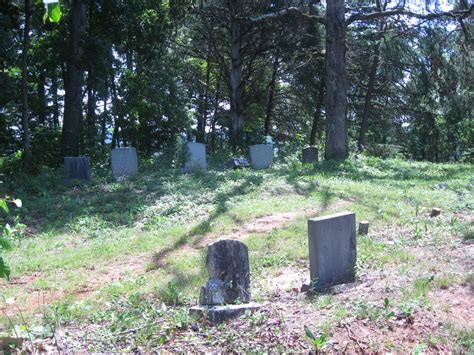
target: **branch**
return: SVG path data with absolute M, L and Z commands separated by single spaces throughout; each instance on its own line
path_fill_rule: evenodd
M 325 25 L 326 23 L 325 17 L 310 14 L 302 12 L 301 10 L 296 7 L 289 7 L 275 12 L 263 14 L 251 17 L 246 19 L 252 22 L 258 22 L 271 19 L 279 18 L 292 13 L 302 16 L 304 18 L 309 19 L 314 21 Z
M 403 9 L 397 9 L 380 12 L 375 12 L 367 14 L 355 14 L 349 17 L 346 21 L 347 26 L 351 24 L 356 21 L 363 21 L 375 19 L 392 16 L 398 15 L 402 15 L 416 18 L 420 19 L 431 20 L 440 18 L 445 17 L 449 17 L 453 19 L 462 19 L 467 17 L 471 15 L 474 11 L 474 3 L 469 9 L 465 10 L 456 10 L 445 12 L 422 14 L 417 13 L 407 10 Z

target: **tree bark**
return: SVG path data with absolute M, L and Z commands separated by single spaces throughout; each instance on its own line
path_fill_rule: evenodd
M 57 72 L 57 68 L 53 68 L 53 70 L 51 76 L 51 90 L 53 105 L 53 125 L 56 130 L 59 126 L 59 108 L 58 89 Z
M 201 102 L 201 111 L 197 126 L 197 137 L 196 141 L 200 143 L 205 143 L 205 131 L 207 123 L 207 117 L 209 94 L 209 90 L 211 70 L 211 48 L 210 37 L 209 40 L 208 51 L 206 61 L 207 68 L 206 66 L 205 92 L 204 96 Z
M 315 110 L 313 119 L 311 132 L 310 136 L 309 143 L 310 146 L 314 146 L 316 143 L 317 133 L 318 131 L 321 114 L 322 108 L 324 103 L 325 93 L 325 88 L 326 84 L 325 79 L 323 74 L 320 81 L 319 92 Z
M 213 154 L 215 151 L 215 128 L 217 119 L 217 115 L 219 108 L 219 102 L 220 90 L 219 81 L 217 81 L 216 86 L 216 91 L 215 95 L 214 108 L 211 126 L 211 134 L 210 149 Z
M 85 32 L 86 16 L 86 8 L 83 0 L 73 0 L 72 5 L 70 23 L 69 54 L 66 64 L 66 71 L 64 81 L 65 97 L 63 127 L 62 133 L 61 146 L 63 156 L 78 156 L 80 153 L 80 143 L 82 120 L 82 95 L 83 71 L 81 67 L 81 61 L 83 53 L 83 40 Z
M 237 19 L 233 16 L 231 20 L 231 66 L 229 82 L 230 82 L 230 110 L 232 127 L 231 128 L 231 139 L 234 150 L 243 144 L 243 140 L 244 120 L 241 90 L 242 67 L 241 48 L 241 33 L 240 24 Z
M 37 91 L 38 99 L 38 105 L 39 103 L 38 112 L 38 120 L 40 124 L 44 125 L 46 122 L 46 109 L 47 105 L 46 98 L 45 86 L 46 80 L 46 73 L 44 69 L 40 69 L 40 72 L 38 78 L 38 93 Z
M 87 91 L 88 98 L 87 105 L 87 137 L 86 141 L 87 141 L 88 148 L 92 150 L 94 147 L 96 139 L 96 131 L 95 126 L 96 120 L 96 116 L 95 112 L 96 108 L 96 94 L 93 89 L 91 84 L 89 81 Z
M 28 73 L 28 53 L 30 37 L 29 37 L 31 12 L 29 0 L 25 0 L 24 4 L 25 6 L 25 19 L 23 39 L 22 58 L 21 68 L 22 70 L 21 89 L 22 93 L 22 122 L 23 154 L 23 168 L 26 170 L 30 169 L 31 157 L 30 137 L 29 116 L 28 89 L 28 83 L 27 79 Z
M 274 95 L 276 84 L 277 75 L 280 62 L 279 61 L 279 54 L 276 52 L 273 64 L 271 81 L 268 86 L 268 100 L 265 114 L 264 125 L 264 132 L 265 136 L 271 135 L 271 121 L 274 105 Z
M 370 113 L 372 106 L 372 97 L 376 80 L 377 72 L 379 61 L 380 49 L 381 41 L 383 37 L 383 32 L 385 28 L 385 23 L 382 19 L 379 28 L 379 32 L 376 41 L 374 49 L 373 56 L 370 69 L 368 82 L 368 86 L 365 98 L 364 107 L 359 135 L 358 140 L 358 151 L 362 152 L 366 143 L 366 134 L 368 130 L 368 121 Z
M 344 159 L 348 157 L 348 143 L 346 113 L 347 104 L 346 83 L 345 42 L 346 38 L 345 9 L 344 0 L 333 0 L 327 2 L 327 6 L 326 17 L 327 21 L 326 30 L 326 135 L 325 158 L 329 160 L 334 159 Z

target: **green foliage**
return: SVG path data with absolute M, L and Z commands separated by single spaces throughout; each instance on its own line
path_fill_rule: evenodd
M 3 278 L 9 280 L 11 272 L 10 267 L 7 262 L 3 255 L 5 251 L 10 251 L 12 247 L 11 239 L 15 236 L 16 231 L 15 227 L 13 227 L 6 221 L 4 225 L 0 225 L 0 278 Z M 18 208 L 22 207 L 22 201 L 18 199 L 10 199 L 8 195 L 0 198 L 0 209 L 3 211 L 4 215 L 8 215 L 10 211 L 8 204 L 9 203 L 13 204 Z M 0 220 L 1 221 L 5 220 L 2 217 Z
M 322 334 L 317 337 L 314 334 L 305 324 L 304 328 L 306 336 L 311 340 L 312 344 L 317 352 L 319 352 L 325 345 L 327 341 L 327 336 L 324 334 Z

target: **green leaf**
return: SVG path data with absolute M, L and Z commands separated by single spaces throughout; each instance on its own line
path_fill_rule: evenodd
M 13 200 L 13 203 L 19 208 L 23 207 L 22 206 L 22 201 L 20 199 L 17 199 Z
M 0 278 L 3 278 L 9 280 L 10 276 L 10 269 L 8 265 L 5 260 L 1 257 L 0 258 Z
M 60 4 L 59 2 L 55 3 L 51 3 L 47 5 L 48 7 L 48 17 L 50 22 L 58 23 L 60 21 L 62 14 Z
M 5 226 L 5 230 L 4 228 L 5 233 L 7 236 L 11 236 L 12 235 L 14 231 L 12 227 L 7 223 Z
M 9 209 L 8 207 L 5 199 L 0 199 L 0 208 L 1 208 L 7 213 L 9 213 Z
M 304 324 L 304 329 L 307 337 L 314 341 L 315 339 L 316 341 L 316 338 L 310 329 L 305 325 Z
M 12 248 L 12 246 L 9 240 L 5 238 L 1 238 L 0 236 L 0 248 L 4 250 L 11 250 Z

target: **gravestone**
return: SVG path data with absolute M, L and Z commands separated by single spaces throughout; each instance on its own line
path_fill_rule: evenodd
M 250 166 L 249 162 L 247 159 L 243 158 L 231 158 L 227 163 L 227 167 L 235 170 L 237 169 L 246 168 Z
M 249 147 L 250 153 L 250 158 L 251 164 L 254 169 L 266 169 L 271 167 L 273 163 L 273 144 L 256 144 L 258 145 L 253 145 Z
M 200 296 L 200 305 L 191 308 L 190 312 L 195 314 L 206 315 L 211 323 L 216 324 L 237 316 L 242 314 L 248 310 L 252 311 L 260 308 L 260 304 L 250 303 L 250 276 L 248 250 L 247 246 L 241 242 L 234 240 L 222 240 L 208 245 L 208 253 L 206 261 L 208 271 L 210 279 L 201 287 Z
M 308 220 L 308 242 L 310 262 L 310 289 L 318 291 L 321 291 L 333 285 L 354 281 L 355 277 L 355 268 L 357 255 L 356 248 L 356 236 L 355 213 L 351 212 L 342 212 L 331 215 Z
M 90 180 L 90 157 L 83 156 L 81 157 L 64 157 L 64 181 L 67 186 L 75 182 L 84 183 Z
M 203 143 L 188 142 L 186 146 L 186 160 L 184 168 L 185 171 L 206 170 L 207 165 L 206 158 L 206 147 Z
M 308 146 L 308 147 L 303 148 L 302 153 L 302 163 L 304 164 L 309 163 L 313 163 L 318 162 L 318 150 L 316 147 L 312 146 Z
M 369 222 L 367 221 L 362 221 L 360 222 L 359 223 L 359 229 L 358 231 L 359 235 L 367 235 L 369 230 Z
M 136 149 L 132 147 L 126 147 L 120 148 L 112 149 L 111 154 L 111 163 L 112 173 L 114 177 L 131 176 L 137 173 L 138 169 L 138 163 Z
M 440 215 L 442 211 L 440 208 L 433 208 L 430 214 L 430 217 L 435 217 Z

